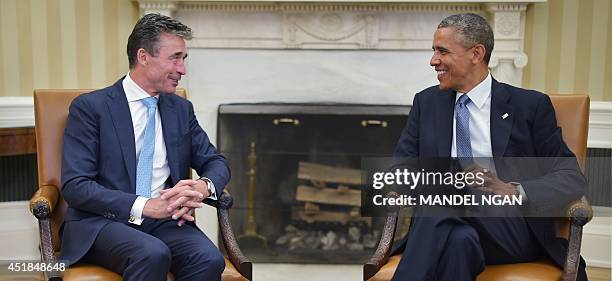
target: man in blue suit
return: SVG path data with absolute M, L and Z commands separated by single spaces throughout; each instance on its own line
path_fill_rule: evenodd
M 71 104 L 63 141 L 62 182 L 62 195 L 69 205 L 63 226 L 61 259 L 73 264 L 80 261 L 100 265 L 122 275 L 124 280 L 165 280 L 170 270 L 177 280 L 219 280 L 225 265 L 223 256 L 210 240 L 194 224 L 193 210 L 203 206 L 202 200 L 206 198 L 216 199 L 222 192 L 230 177 L 229 169 L 225 159 L 216 150 L 196 120 L 192 103 L 174 94 L 179 81 L 186 73 L 185 62 L 187 55 L 185 41 L 192 37 L 191 29 L 176 20 L 157 14 L 147 14 L 137 22 L 128 40 L 127 51 L 130 69 L 129 73 L 110 87 L 79 96 Z M 191 167 L 202 177 L 197 180 L 188 179 Z
M 463 158 L 484 157 L 545 157 L 569 159 L 547 171 L 545 176 L 518 182 L 505 182 L 489 171 L 479 169 L 486 172 L 484 186 L 475 187 L 482 192 L 504 195 L 522 195 L 530 206 L 563 207 L 583 196 L 586 183 L 573 154 L 563 141 L 561 131 L 557 126 L 554 109 L 548 96 L 538 92 L 519 88 L 498 82 L 489 74 L 488 65 L 494 43 L 493 32 L 484 18 L 475 14 L 460 14 L 445 18 L 438 26 L 433 39 L 433 54 L 430 63 L 435 69 L 440 85 L 426 89 L 415 96 L 407 123 L 396 148 L 395 157 Z M 558 266 L 563 267 L 567 248 L 567 240 L 556 237 L 553 218 L 524 217 L 518 215 L 510 217 L 459 217 L 447 216 L 413 217 L 410 233 L 396 244 L 395 252 L 404 251 L 393 280 L 474 280 L 487 264 L 518 263 L 532 261 L 543 255 L 550 257 Z M 582 260 L 578 280 L 587 280 Z

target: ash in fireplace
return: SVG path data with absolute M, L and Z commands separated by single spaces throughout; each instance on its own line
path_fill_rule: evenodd
M 375 230 L 371 232 L 367 232 L 368 228 L 355 225 L 349 225 L 344 227 L 331 229 L 325 229 L 321 227 L 317 229 L 312 229 L 308 227 L 299 228 L 290 224 L 285 227 L 285 233 L 275 240 L 275 245 L 279 247 L 283 247 L 290 250 L 307 249 L 313 250 L 317 249 L 326 251 L 345 250 L 362 251 L 366 249 L 372 249 L 376 246 L 380 236 L 380 230 Z

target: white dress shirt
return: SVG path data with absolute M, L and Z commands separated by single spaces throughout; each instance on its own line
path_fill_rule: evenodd
M 495 166 L 492 157 L 491 132 L 490 125 L 492 76 L 491 78 L 490 72 L 483 81 L 467 93 L 463 93 L 457 92 L 455 104 L 460 97 L 465 94 L 470 98 L 471 102 L 467 104 L 467 108 L 470 114 L 469 126 L 471 147 L 474 160 L 479 166 L 490 169 L 496 175 Z M 457 157 L 456 140 L 456 118 L 453 118 L 453 135 L 451 149 L 451 157 Z M 519 183 L 513 183 L 524 199 L 527 199 L 524 189 Z

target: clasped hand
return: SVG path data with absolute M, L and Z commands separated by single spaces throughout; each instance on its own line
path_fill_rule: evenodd
M 157 219 L 161 219 L 171 217 L 175 220 L 179 220 L 177 225 L 182 226 L 185 222 L 196 220 L 193 216 L 195 209 L 203 207 L 202 200 L 210 195 L 208 189 L 208 183 L 202 180 L 189 180 L 180 180 L 173 188 L 165 189 L 160 192 L 160 197 L 149 199 L 145 205 L 142 216 Z
M 480 167 L 476 165 L 467 168 L 465 172 L 470 172 L 475 174 L 479 172 L 483 174 L 484 183 L 480 185 L 472 185 L 471 188 L 476 188 L 483 191 L 499 195 L 518 195 L 518 191 L 516 187 L 509 183 L 504 182 L 497 177 L 490 169 Z

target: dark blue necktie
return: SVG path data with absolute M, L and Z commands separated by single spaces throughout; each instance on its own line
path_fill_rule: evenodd
M 456 132 L 455 130 L 456 144 L 456 150 L 458 158 L 472 158 L 472 151 L 470 137 L 470 127 L 469 129 L 470 114 L 467 106 L 471 101 L 466 94 L 462 94 L 456 103 L 455 108 Z

